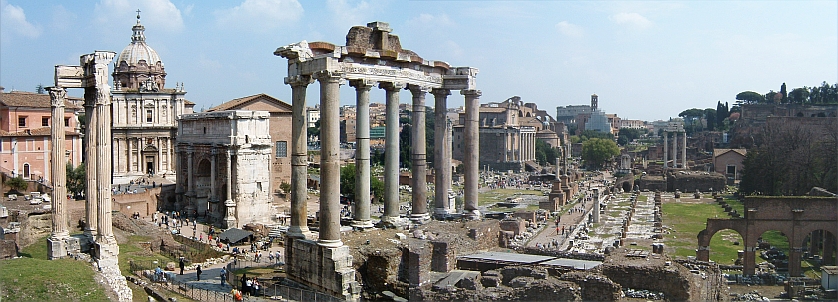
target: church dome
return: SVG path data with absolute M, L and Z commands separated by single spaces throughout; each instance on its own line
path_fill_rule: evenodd
M 133 32 L 130 44 L 122 50 L 115 63 L 113 76 L 116 90 L 120 90 L 124 89 L 155 92 L 164 88 L 166 75 L 163 63 L 156 51 L 146 44 L 144 33 L 145 28 L 140 22 L 140 16 L 138 10 L 137 22 L 132 28 Z
M 162 66 L 160 58 L 156 51 L 146 44 L 144 34 L 144 26 L 140 23 L 139 14 L 137 20 L 137 24 L 133 26 L 132 31 L 133 29 L 132 42 L 128 46 L 123 49 L 116 62 L 118 66 L 124 62 L 130 65 L 136 65 L 143 61 L 148 65 L 156 65 L 159 61 Z

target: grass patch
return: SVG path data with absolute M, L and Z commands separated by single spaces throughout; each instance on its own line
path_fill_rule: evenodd
M 666 244 L 675 250 L 675 255 L 684 257 L 691 256 L 695 256 L 695 250 L 698 245 L 697 234 L 706 228 L 706 219 L 713 217 L 726 217 L 726 214 L 721 207 L 714 203 L 664 203 L 662 206 L 663 220 L 667 226 L 671 228 L 671 232 L 665 235 Z M 726 231 L 720 231 L 715 234 L 711 240 L 711 259 L 718 259 L 722 263 L 733 262 L 725 259 L 735 259 L 738 248 L 734 248 L 731 241 L 722 240 Z
M 46 236 L 21 251 L 24 258 L 0 260 L 0 299 L 8 301 L 108 301 L 103 288 L 95 281 L 92 266 L 88 263 L 69 259 L 47 260 L 47 253 Z

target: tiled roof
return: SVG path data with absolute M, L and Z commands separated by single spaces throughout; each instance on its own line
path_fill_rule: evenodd
M 281 107 L 286 107 L 290 112 L 291 108 L 291 105 L 264 93 L 253 95 L 235 99 L 232 100 L 211 108 L 206 111 L 217 111 L 232 110 L 241 108 L 248 103 L 256 100 L 260 98 L 263 98 L 280 106 Z
M 50 94 L 40 94 L 29 92 L 24 92 L 16 91 L 14 92 L 0 94 L 0 105 L 12 107 L 21 107 L 44 108 L 51 108 Z M 82 107 L 75 105 L 71 102 L 65 101 L 65 109 L 82 109 Z
M 747 154 L 747 150 L 745 149 L 728 149 L 724 148 L 726 149 L 714 149 L 714 157 L 717 157 L 731 151 L 735 152 L 743 156 L 744 156 Z
M 39 127 L 41 128 L 27 129 L 15 132 L 9 132 L 0 130 L 0 137 L 12 137 L 35 136 L 51 136 L 51 127 Z M 79 133 L 72 131 L 65 131 L 65 135 L 79 135 Z

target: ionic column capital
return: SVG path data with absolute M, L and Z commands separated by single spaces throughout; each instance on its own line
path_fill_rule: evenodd
M 360 91 L 370 91 L 373 87 L 377 85 L 378 83 L 377 81 L 364 79 L 359 79 L 361 80 L 350 80 L 349 82 L 349 86 L 351 86 Z
M 66 89 L 65 89 L 61 87 L 46 87 L 49 92 L 51 99 L 51 106 L 54 107 L 65 107 L 66 93 Z
M 460 91 L 461 95 L 463 95 L 467 97 L 479 97 L 483 94 L 482 93 L 480 90 L 472 89 L 465 90 L 467 89 L 465 89 Z
M 405 88 L 406 87 L 406 83 L 402 82 L 382 82 L 379 84 L 379 88 L 388 91 L 397 91 Z
M 289 76 L 284 78 L 284 83 L 293 87 L 305 87 L 310 84 L 314 82 L 314 80 L 311 76 L 305 75 L 298 75 L 294 76 Z
M 431 92 L 434 96 L 438 98 L 441 97 L 446 97 L 449 95 L 451 95 L 451 90 L 449 89 L 435 88 L 431 90 Z
M 312 77 L 322 83 L 342 84 L 343 80 L 343 73 L 336 71 L 322 70 L 312 74 Z
M 429 86 L 417 85 L 411 84 L 407 84 L 407 89 L 411 91 L 411 92 L 414 96 L 419 95 L 423 95 L 426 93 L 430 92 L 433 88 Z

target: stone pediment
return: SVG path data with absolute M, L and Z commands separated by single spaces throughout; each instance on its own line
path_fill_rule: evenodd
M 263 93 L 259 94 L 236 99 L 223 103 L 208 110 L 209 112 L 229 110 L 252 110 L 267 111 L 271 113 L 291 113 L 292 109 L 291 105 L 269 95 Z

